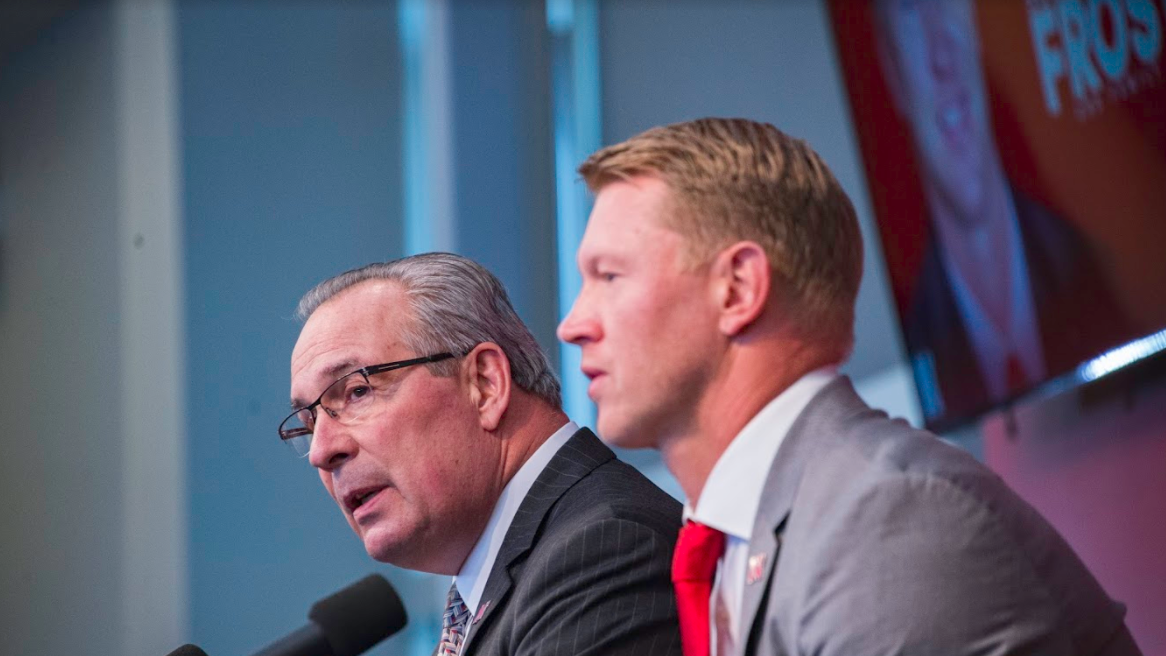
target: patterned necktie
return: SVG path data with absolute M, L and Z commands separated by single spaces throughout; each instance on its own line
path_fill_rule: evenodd
M 672 579 L 675 588 L 683 656 L 708 656 L 710 652 L 710 600 L 713 581 L 718 561 L 724 551 L 725 535 L 717 530 L 690 520 L 681 529 L 674 553 Z
M 470 613 L 454 583 L 450 588 L 447 598 L 447 604 L 443 617 L 441 637 L 437 653 L 441 656 L 456 656 L 464 639 Z

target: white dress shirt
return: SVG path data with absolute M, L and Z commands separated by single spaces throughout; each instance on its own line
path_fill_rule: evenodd
M 704 486 L 695 510 L 686 502 L 683 516 L 726 533 L 726 549 L 718 568 L 710 602 L 711 655 L 729 656 L 743 652 L 741 617 L 749 545 L 764 486 L 773 461 L 792 424 L 815 395 L 838 376 L 836 367 L 826 367 L 808 373 L 772 400 L 756 414 L 732 441 L 715 464 Z
M 1009 258 L 1008 295 L 1010 306 L 1010 323 L 1006 326 L 997 326 L 989 318 L 988 313 L 977 299 L 966 279 L 946 254 L 941 250 L 941 261 L 947 273 L 961 320 L 968 335 L 988 393 L 992 400 L 1006 399 L 1010 393 L 1008 377 L 1008 359 L 1015 355 L 1028 380 L 1034 383 L 1043 380 L 1046 371 L 1023 242 L 1014 208 L 1010 205 L 1011 218 L 1007 232 Z
M 488 578 L 504 538 L 519 507 L 537 478 L 556 453 L 579 429 L 575 423 L 569 421 L 546 440 L 520 468 L 505 487 L 496 504 L 487 525 L 461 569 L 453 580 L 469 611 L 471 618 L 475 615 Z

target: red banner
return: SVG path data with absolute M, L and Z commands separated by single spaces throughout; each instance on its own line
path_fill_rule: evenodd
M 894 294 L 918 378 L 937 382 L 923 406 L 935 426 L 982 411 L 1067 371 L 1107 349 L 1166 327 L 1166 83 L 1162 80 L 1166 37 L 1163 0 L 887 0 L 874 3 L 830 0 L 831 16 Z M 959 382 L 976 373 L 988 380 L 987 390 Z M 960 317 L 945 325 L 942 315 L 945 303 Z

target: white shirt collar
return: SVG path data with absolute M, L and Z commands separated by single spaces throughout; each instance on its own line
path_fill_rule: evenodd
M 748 541 L 752 536 L 754 522 L 769 471 L 779 448 L 796 418 L 819 391 L 837 377 L 837 369 L 831 365 L 808 373 L 772 400 L 753 417 L 731 442 L 715 464 L 702 490 L 697 506 L 694 511 L 689 503 L 685 503 L 684 516 L 724 532 L 728 535 Z
M 580 428 L 573 422 L 569 421 L 547 439 L 521 467 L 506 485 L 495 506 L 487 525 L 461 569 L 453 580 L 471 614 L 475 613 L 489 575 L 505 536 L 519 507 L 538 476 L 557 452 Z

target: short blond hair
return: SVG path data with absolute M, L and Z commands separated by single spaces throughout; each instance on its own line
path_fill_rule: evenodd
M 655 176 L 666 183 L 673 195 L 674 211 L 665 213 L 666 226 L 686 238 L 689 261 L 701 263 L 723 248 L 744 239 L 762 246 L 799 327 L 813 335 L 831 338 L 847 353 L 853 342 L 854 305 L 862 275 L 862 238 L 852 203 L 824 162 L 804 141 L 789 136 L 771 125 L 744 119 L 707 118 L 654 128 L 592 154 L 578 169 L 591 190 L 597 193 L 608 183 L 641 175 Z

